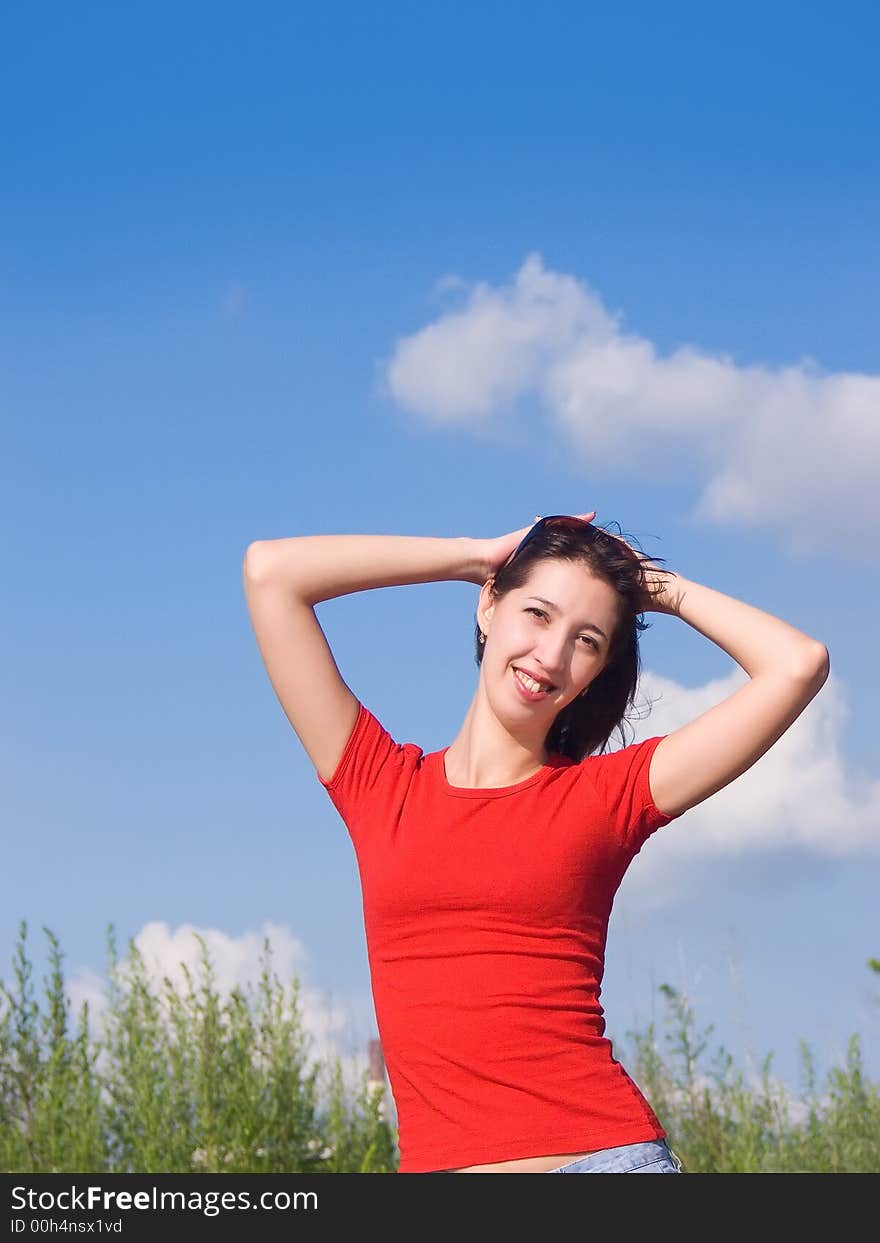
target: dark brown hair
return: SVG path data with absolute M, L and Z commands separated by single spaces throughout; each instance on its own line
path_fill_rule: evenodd
M 545 739 L 546 750 L 579 761 L 592 754 L 604 751 L 614 730 L 619 729 L 622 745 L 627 745 L 623 727 L 629 708 L 633 705 L 641 671 L 638 635 L 651 626 L 644 618 L 644 605 L 650 591 L 645 571 L 647 561 L 656 568 L 664 558 L 650 557 L 636 549 L 632 553 L 604 528 L 592 524 L 579 530 L 554 525 L 540 530 L 524 549 L 493 576 L 491 590 L 496 602 L 515 589 L 524 588 L 536 563 L 551 559 L 581 564 L 612 587 L 618 596 L 618 621 L 612 636 L 607 663 L 590 685 L 587 695 L 579 695 L 559 712 Z M 477 666 L 482 664 L 484 644 L 480 642 L 480 627 L 477 621 L 475 637 Z

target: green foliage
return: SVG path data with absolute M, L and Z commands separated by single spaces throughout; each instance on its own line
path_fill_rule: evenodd
M 87 1002 L 72 1035 L 57 938 L 48 930 L 50 966 L 43 1011 L 35 1001 L 23 920 L 14 960 L 16 988 L 0 985 L 0 1107 L 0 1167 L 9 1172 L 396 1172 L 396 1131 L 386 1118 L 386 1095 L 364 1073 L 355 1091 L 347 1091 L 338 1057 L 326 1066 L 311 1062 L 298 1008 L 299 982 L 294 978 L 288 997 L 271 969 L 267 938 L 258 989 L 233 989 L 224 1003 L 215 990 L 213 970 L 202 938 L 199 981 L 183 966 L 186 988 L 179 993 L 166 976 L 158 995 L 151 990 L 141 954 L 131 941 L 126 964 L 118 961 L 112 927 L 107 930 L 111 962 L 102 1039 L 90 1039 Z M 669 985 L 661 986 L 669 1020 L 660 1047 L 653 1023 L 645 1033 L 631 1033 L 635 1056 L 624 1060 L 660 1119 L 687 1172 L 878 1172 L 880 1168 L 880 1088 L 865 1077 L 858 1036 L 851 1037 L 844 1067 L 832 1069 L 821 1092 L 809 1049 L 801 1042 L 804 1088 L 796 1100 L 770 1075 L 771 1054 L 749 1085 L 722 1047 L 707 1062 L 711 1027 L 698 1033 L 690 1004 Z M 868 968 L 880 972 L 880 961 L 870 958 Z
M 713 1027 L 697 1033 L 694 1014 L 686 999 L 667 984 L 659 989 L 667 1004 L 669 1023 L 663 1038 L 665 1052 L 660 1051 L 654 1024 L 644 1033 L 628 1033 L 636 1051 L 630 1070 L 667 1132 L 668 1142 L 681 1159 L 686 1173 L 880 1172 L 880 1086 L 864 1076 L 859 1037 L 850 1037 L 845 1067 L 830 1070 L 824 1092 L 818 1090 L 813 1059 L 803 1040 L 800 1045 L 803 1082 L 801 1098 L 794 1098 L 770 1073 L 772 1054 L 766 1057 L 754 1082 L 747 1085 L 729 1053 L 721 1046 L 707 1064 L 704 1056 Z
M 15 958 L 16 989 L 10 991 L 0 982 L 0 1079 L 0 1167 L 9 1172 L 395 1172 L 397 1164 L 396 1132 L 385 1118 L 385 1098 L 364 1072 L 354 1092 L 347 1091 L 338 1057 L 329 1066 L 308 1061 L 309 1043 L 298 1012 L 299 982 L 294 979 L 288 997 L 270 970 L 270 946 L 266 938 L 258 990 L 233 989 L 224 1003 L 215 990 L 213 970 L 202 938 L 199 982 L 181 963 L 187 987 L 178 992 L 166 976 L 158 995 L 151 989 L 142 956 L 132 940 L 126 964 L 118 961 L 112 926 L 107 930 L 111 962 L 103 1037 L 90 1041 L 86 1002 L 73 1040 L 68 1033 L 68 1012 L 57 940 L 48 929 L 52 975 L 46 982 L 47 1007 L 42 1015 L 33 995 L 32 970 L 25 953 L 27 927 L 23 920 Z

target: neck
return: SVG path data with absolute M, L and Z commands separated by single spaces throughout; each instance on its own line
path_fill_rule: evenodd
M 452 784 L 468 788 L 498 788 L 515 784 L 533 775 L 548 761 L 548 755 L 543 743 L 529 745 L 523 739 L 515 737 L 495 716 L 478 687 L 458 734 L 447 750 L 445 760 L 447 777 Z

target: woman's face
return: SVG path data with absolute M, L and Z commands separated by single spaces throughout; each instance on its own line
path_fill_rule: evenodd
M 545 735 L 558 713 L 597 677 L 607 663 L 619 611 L 619 599 L 613 588 L 583 565 L 552 559 L 536 562 L 524 587 L 514 589 L 494 605 L 487 584 L 482 588 L 477 618 L 486 637 L 481 673 L 492 707 L 501 719 L 533 719 Z M 521 679 L 527 673 L 542 683 L 540 692 Z

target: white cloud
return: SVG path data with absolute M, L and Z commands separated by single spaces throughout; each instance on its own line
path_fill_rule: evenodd
M 635 897 L 635 904 L 654 909 L 672 904 L 696 889 L 709 889 L 730 860 L 796 849 L 815 857 L 840 858 L 880 853 L 880 782 L 847 767 L 842 750 L 842 734 L 848 711 L 840 684 L 832 672 L 819 693 L 780 739 L 748 770 L 723 789 L 656 832 L 644 846 L 625 877 L 626 895 Z M 747 675 L 736 666 L 728 676 L 692 689 L 648 672 L 643 673 L 640 699 L 652 705 L 649 717 L 633 724 L 636 741 L 675 730 L 726 698 L 747 681 Z
M 599 465 L 603 471 L 697 478 L 703 488 L 691 517 L 696 522 L 771 530 L 790 552 L 834 546 L 844 537 L 852 556 L 871 557 L 865 537 L 880 529 L 877 481 L 880 472 L 880 377 L 855 373 L 824 374 L 811 357 L 781 368 L 739 365 L 727 354 L 712 354 L 686 343 L 664 357 L 649 340 L 623 331 L 619 314 L 611 313 L 584 281 L 545 268 L 539 254 L 531 253 L 508 287 L 475 284 L 461 309 L 446 312 L 410 336 L 398 339 L 387 367 L 388 391 L 401 405 L 435 424 L 500 430 L 505 408 L 527 394 L 536 394 L 567 451 L 577 453 L 586 470 Z M 439 281 L 434 290 L 467 288 L 458 276 Z

